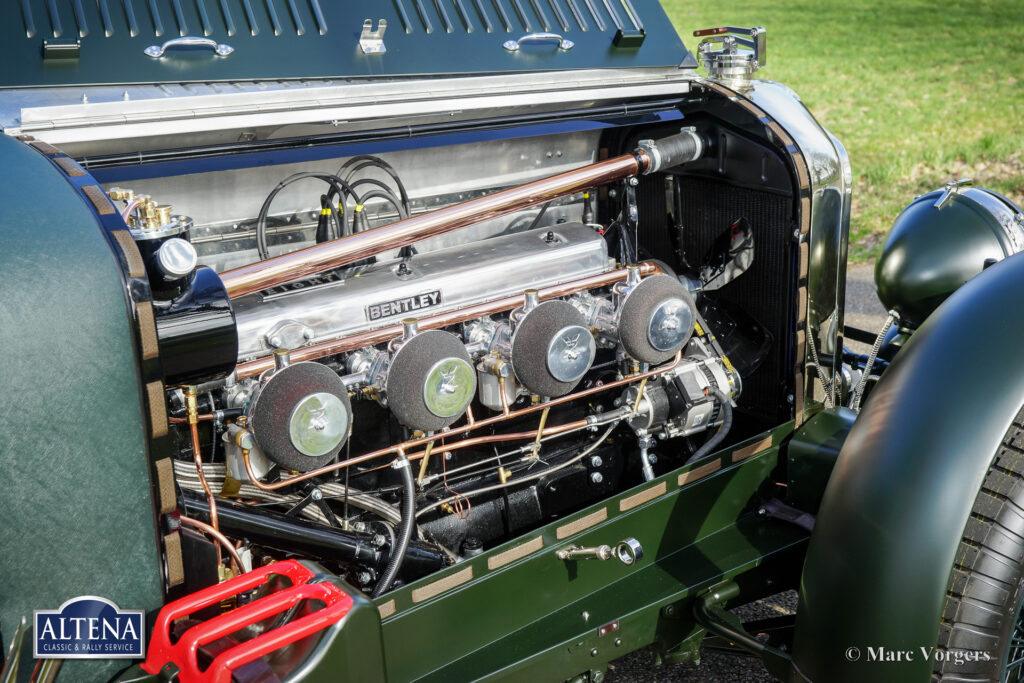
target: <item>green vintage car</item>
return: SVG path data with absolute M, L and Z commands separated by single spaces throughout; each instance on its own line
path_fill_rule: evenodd
M 0 378 L 0 627 L 4 681 L 602 681 L 608 662 L 649 645 L 667 662 L 696 660 L 708 640 L 755 652 L 778 678 L 793 681 L 1018 680 L 1024 655 L 1024 314 L 1024 215 L 992 191 L 954 184 L 914 200 L 897 220 L 875 271 L 880 298 L 891 314 L 881 331 L 845 327 L 843 311 L 852 178 L 846 152 L 784 85 L 756 78 L 767 57 L 765 29 L 728 26 L 697 31 L 696 53 L 688 50 L 655 0 L 23 0 L 5 3 L 0 39 L 0 338 L 5 357 Z M 744 625 L 728 609 L 792 587 L 800 591 L 797 617 Z M 849 338 L 869 345 L 866 355 L 846 349 Z

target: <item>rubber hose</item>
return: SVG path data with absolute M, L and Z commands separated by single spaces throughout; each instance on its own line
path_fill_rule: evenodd
M 645 173 L 651 173 L 666 169 L 672 168 L 680 164 L 695 160 L 702 155 L 704 145 L 697 135 L 687 131 L 656 140 L 655 144 L 658 152 L 658 157 L 651 160 L 653 166 Z
M 341 197 L 352 196 L 356 203 L 361 203 L 360 199 L 347 182 L 334 175 L 311 172 L 301 172 L 288 177 L 279 183 L 271 192 L 264 202 L 257 217 L 256 232 L 257 249 L 262 261 L 270 257 L 266 234 L 267 227 L 266 222 L 272 202 L 279 192 L 293 183 L 306 178 L 315 178 L 327 183 L 332 188 L 328 195 L 329 197 L 336 193 Z M 343 235 L 348 234 L 347 225 L 340 218 L 336 212 L 333 216 L 339 230 Z
M 415 513 L 415 485 L 411 466 L 408 460 L 404 455 L 400 455 L 392 467 L 398 470 L 402 478 L 403 489 L 401 502 L 402 520 L 398 533 L 397 547 L 393 549 L 384 572 L 373 592 L 372 597 L 376 598 L 388 590 L 396 577 L 405 557 L 416 524 Z
M 733 423 L 733 412 L 730 399 L 727 395 L 717 388 L 711 388 L 710 392 L 720 404 L 724 414 L 722 423 L 716 433 L 691 456 L 687 460 L 685 464 L 689 464 L 698 460 L 711 452 L 720 445 L 727 435 L 731 428 Z
M 380 158 L 372 155 L 360 155 L 350 159 L 339 168 L 337 175 L 344 176 L 346 180 L 350 179 L 361 170 L 368 167 L 376 167 L 388 174 L 394 180 L 395 184 L 399 191 L 400 196 L 407 213 L 411 213 L 411 207 L 409 198 L 403 183 L 397 173 L 392 166 Z

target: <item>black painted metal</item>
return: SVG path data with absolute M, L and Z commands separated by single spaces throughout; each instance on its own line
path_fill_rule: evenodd
M 156 315 L 156 331 L 167 384 L 195 383 L 225 376 L 235 368 L 238 342 L 234 315 L 225 289 L 218 275 L 210 268 L 200 267 L 195 272 L 189 287 L 178 297 L 169 302 L 155 302 L 154 307 Z

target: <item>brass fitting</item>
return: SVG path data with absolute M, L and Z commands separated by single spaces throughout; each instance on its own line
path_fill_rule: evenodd
M 188 422 L 190 425 L 194 425 L 198 423 L 197 397 L 196 387 L 192 386 L 185 387 L 185 402 L 187 413 Z

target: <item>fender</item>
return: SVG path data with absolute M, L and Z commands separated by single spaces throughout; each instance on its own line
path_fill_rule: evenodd
M 1020 304 L 1024 285 L 1024 253 L 995 264 L 960 288 L 928 318 L 887 370 L 843 446 L 825 491 L 803 570 L 790 681 L 929 681 L 932 661 L 921 649 L 935 647 L 950 572 L 961 535 L 987 470 L 1009 426 L 1024 402 L 1024 313 Z M 889 652 L 908 651 L 901 662 L 881 662 L 876 658 L 880 647 Z

